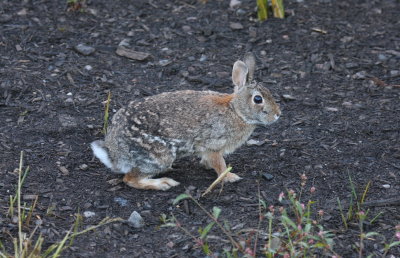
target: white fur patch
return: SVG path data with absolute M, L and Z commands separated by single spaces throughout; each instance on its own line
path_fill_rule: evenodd
M 109 158 L 107 151 L 96 143 L 97 142 L 92 142 L 91 145 L 91 147 L 95 156 L 105 165 L 109 168 L 112 169 L 113 167 L 111 160 Z
M 116 172 L 119 172 L 123 174 L 126 174 L 132 170 L 132 166 L 127 162 L 121 161 L 119 161 L 117 165 L 117 169 L 118 171 Z

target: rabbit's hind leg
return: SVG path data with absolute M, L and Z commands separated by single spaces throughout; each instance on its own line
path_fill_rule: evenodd
M 154 179 L 140 173 L 138 169 L 135 169 L 130 172 L 126 174 L 125 175 L 123 179 L 124 183 L 131 187 L 139 189 L 143 189 L 150 190 L 148 189 L 157 190 L 162 190 L 164 191 L 169 189 L 180 184 L 176 181 L 170 178 L 165 177 L 161 178 Z
M 218 176 L 220 176 L 227 169 L 225 161 L 221 153 L 219 152 L 206 152 L 208 153 L 203 153 L 201 163 L 211 167 L 217 172 Z M 234 182 L 238 181 L 242 178 L 237 175 L 233 173 L 229 172 L 224 178 L 224 182 Z

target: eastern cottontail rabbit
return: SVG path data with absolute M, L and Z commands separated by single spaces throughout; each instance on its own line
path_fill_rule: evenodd
M 234 64 L 232 72 L 232 78 L 234 86 L 234 94 L 227 94 L 211 91 L 194 91 L 190 90 L 170 92 L 144 98 L 143 100 L 132 101 L 125 107 L 120 109 L 114 116 L 104 141 L 94 141 L 91 146 L 95 156 L 114 172 L 125 174 L 123 181 L 131 187 L 142 189 L 166 190 L 179 184 L 174 180 L 166 177 L 155 179 L 151 177 L 168 170 L 176 159 L 183 156 L 194 154 L 201 158 L 201 163 L 210 168 L 214 169 L 218 175 L 227 170 L 223 155 L 231 153 L 247 140 L 257 125 L 268 125 L 276 121 L 282 112 L 267 89 L 253 80 L 253 76 L 255 68 L 255 58 L 251 53 L 245 55 L 244 62 L 238 60 Z M 242 178 L 232 172 L 225 177 L 225 181 L 234 182 Z

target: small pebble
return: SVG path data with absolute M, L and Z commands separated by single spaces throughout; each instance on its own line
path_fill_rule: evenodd
M 361 71 L 359 72 L 358 72 L 351 77 L 354 79 L 365 79 L 367 75 L 366 71 Z
M 28 9 L 24 8 L 18 12 L 17 11 L 17 15 L 22 16 L 28 15 L 27 14 L 27 10 Z
M 248 146 L 255 146 L 253 145 L 257 146 L 260 146 L 264 144 L 266 142 L 264 141 L 260 141 L 253 139 L 251 139 L 247 141 L 246 144 Z
M 244 28 L 244 27 L 241 23 L 231 22 L 230 24 L 230 28 L 234 30 L 239 30 Z
M 165 66 L 171 63 L 173 61 L 171 61 L 167 59 L 162 59 L 164 60 L 160 60 L 159 63 L 161 66 Z
M 12 223 L 16 224 L 18 221 L 18 216 L 13 216 L 12 219 Z
M 295 100 L 296 98 L 291 95 L 287 94 L 283 94 L 282 97 L 286 100 Z
M 229 8 L 234 8 L 240 5 L 241 3 L 241 1 L 237 0 L 231 0 L 229 6 L 231 7 Z
M 378 60 L 383 61 L 389 60 L 388 59 L 388 57 L 386 55 L 382 54 L 378 54 Z
M 123 207 L 128 205 L 129 201 L 121 197 L 115 197 L 114 200 L 115 202 L 119 204 L 119 205 Z
M 350 102 L 346 101 L 342 103 L 342 105 L 349 108 L 352 107 L 353 104 Z
M 116 54 L 120 56 L 126 57 L 130 59 L 141 61 L 143 61 L 150 58 L 152 56 L 148 53 L 136 51 L 129 49 L 122 45 L 119 45 L 116 51 Z
M 388 189 L 391 187 L 390 184 L 386 184 L 382 185 L 383 188 Z
M 66 176 L 67 175 L 69 175 L 69 170 L 64 166 L 60 166 L 59 169 L 60 170 L 62 174 Z
M 338 108 L 330 107 L 329 107 L 324 108 L 328 111 L 335 112 L 339 111 L 338 110 Z
M 187 33 L 190 33 L 192 30 L 190 26 L 186 25 L 184 25 L 183 27 L 182 25 L 182 30 Z
M 351 42 L 354 38 L 354 37 L 349 36 L 345 36 L 339 40 L 342 42 L 345 43 Z
M 144 221 L 140 214 L 137 211 L 133 211 L 128 220 L 128 222 L 132 227 L 136 228 L 140 228 L 144 226 Z
M 89 211 L 85 211 L 83 214 L 84 217 L 89 218 L 95 216 L 95 212 Z
M 81 43 L 81 44 L 76 45 L 74 49 L 79 53 L 83 55 L 87 56 L 95 52 L 95 48 L 86 45 Z
M 269 173 L 263 173 L 262 176 L 265 180 L 270 181 L 275 177 L 271 174 Z
M 400 76 L 400 71 L 398 70 L 391 70 L 390 72 L 390 76 L 393 77 L 395 77 Z
M 89 65 L 87 65 L 83 68 L 88 71 L 89 71 L 93 69 L 93 67 Z
M 118 46 L 129 47 L 130 46 L 129 41 L 130 43 L 130 39 L 123 39 L 118 45 Z
M 243 9 L 237 9 L 236 12 L 237 15 L 240 16 L 247 14 L 245 13 L 247 12 Z
M 201 62 L 203 62 L 207 60 L 207 56 L 203 54 L 202 54 L 199 60 Z

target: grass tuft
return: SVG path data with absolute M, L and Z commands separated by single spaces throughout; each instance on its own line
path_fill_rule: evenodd
M 105 218 L 96 225 L 92 226 L 80 231 L 78 230 L 82 221 L 82 217 L 80 214 L 76 214 L 76 218 L 74 223 L 69 231 L 65 235 L 61 241 L 53 244 L 50 247 L 43 251 L 44 238 L 40 233 L 37 237 L 36 233 L 41 224 L 37 223 L 33 230 L 28 234 L 22 230 L 29 229 L 29 227 L 33 212 L 38 202 L 38 196 L 34 199 L 33 203 L 30 207 L 26 207 L 26 204 L 22 204 L 21 201 L 22 188 L 29 171 L 29 167 L 23 168 L 24 167 L 23 163 L 24 153 L 21 151 L 18 172 L 18 178 L 17 187 L 15 195 L 10 197 L 8 212 L 9 217 L 14 218 L 16 212 L 17 217 L 18 231 L 16 236 L 11 235 L 12 239 L 13 247 L 12 255 L 6 251 L 6 247 L 0 241 L 0 258 L 34 258 L 59 257 L 63 251 L 72 245 L 76 237 L 83 234 L 96 229 L 104 225 L 111 223 L 125 221 L 120 218 Z M 27 214 L 25 214 L 25 210 L 29 210 Z

